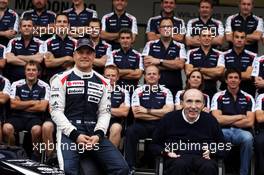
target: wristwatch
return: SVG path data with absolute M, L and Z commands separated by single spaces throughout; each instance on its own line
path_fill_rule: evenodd
M 160 59 L 159 61 L 160 61 L 159 65 L 162 65 L 164 61 L 164 59 Z

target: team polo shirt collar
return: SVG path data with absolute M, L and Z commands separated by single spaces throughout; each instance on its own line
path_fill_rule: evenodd
M 212 20 L 212 16 L 210 16 L 210 18 L 204 23 L 200 16 L 199 17 L 199 21 L 205 25 L 208 25 Z
M 239 11 L 239 15 L 242 19 L 247 20 L 253 17 L 253 13 L 251 11 L 250 15 L 245 18 L 242 16 L 240 12 Z
M 120 18 L 122 18 L 126 17 L 126 11 L 124 11 L 120 16 Z M 113 11 L 115 16 L 118 18 L 118 16 L 116 12 L 117 11 Z
M 131 48 L 126 52 L 121 48 L 120 47 L 120 52 L 124 55 L 130 55 L 131 54 L 133 49 Z
M 80 71 L 76 66 L 73 68 L 75 74 L 83 79 L 89 79 L 93 77 L 93 71 L 92 70 L 89 72 L 84 72 Z

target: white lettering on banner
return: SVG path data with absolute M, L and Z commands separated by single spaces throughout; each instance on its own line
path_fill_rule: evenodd
M 72 0 L 48 0 L 47 6 L 47 10 L 50 10 L 56 13 L 59 13 L 63 11 L 64 10 L 68 9 L 72 7 Z M 17 13 L 21 14 L 26 10 L 32 9 L 33 7 L 31 0 L 15 0 L 14 3 L 10 3 L 10 8 L 15 10 Z M 87 7 L 91 9 L 96 9 L 96 5 L 93 3 L 89 3 Z

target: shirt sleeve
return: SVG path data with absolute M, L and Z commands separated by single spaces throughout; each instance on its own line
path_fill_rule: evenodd
M 12 51 L 12 44 L 13 40 L 14 39 L 10 40 L 8 44 L 6 49 L 6 53 L 11 53 Z
M 186 52 L 184 44 L 180 44 L 180 53 L 179 57 L 182 59 L 186 60 L 187 56 L 186 57 Z
M 19 17 L 17 13 L 15 13 L 15 20 L 13 28 L 13 31 L 14 29 L 17 33 L 19 29 Z
M 39 53 L 42 54 L 46 53 L 47 51 L 46 47 L 46 43 L 45 42 L 41 42 L 41 44 L 39 46 Z
M 175 105 L 180 105 L 181 103 L 180 97 L 182 93 L 182 91 L 178 91 L 175 96 Z
M 190 56 L 192 51 L 190 50 L 188 50 L 186 58 L 186 60 L 185 64 L 191 64 L 190 61 Z
M 248 94 L 247 98 L 249 99 L 248 104 L 248 106 L 247 111 L 254 112 L 255 112 L 255 102 L 252 96 Z
M 138 34 L 137 20 L 134 16 L 132 19 L 132 26 L 131 30 L 133 34 Z
M 154 32 L 153 31 L 151 28 L 151 23 L 152 19 L 151 17 L 148 21 L 146 31 L 146 33 L 150 32 Z
M 93 13 L 93 18 L 98 18 L 97 12 L 94 10 Z
M 223 23 L 221 21 L 217 21 L 219 22 L 218 31 L 219 36 L 224 36 L 224 30 Z
M 258 24 L 256 30 L 256 31 L 263 32 L 263 19 L 259 17 L 257 17 L 258 19 Z
M 130 96 L 128 91 L 126 90 L 124 90 L 125 97 L 124 100 L 125 106 L 130 107 Z
M 166 93 L 167 93 L 166 100 L 165 104 L 168 105 L 174 105 L 173 98 L 171 91 L 168 89 L 167 88 Z
M 50 89 L 49 85 L 45 83 L 44 86 L 45 90 L 45 94 L 43 100 L 45 100 L 49 101 L 50 97 Z
M 144 56 L 148 56 L 149 55 L 150 47 L 150 42 L 147 42 L 143 50 L 142 54 L 143 58 Z
M 260 63 L 258 58 L 256 56 L 255 58 L 252 65 L 253 68 L 251 76 L 256 77 L 260 76 L 259 75 L 259 71 Z
M 264 110 L 262 109 L 262 105 L 264 98 L 263 100 L 264 94 L 260 94 L 257 98 L 256 100 L 255 111 L 260 110 Z
M 13 82 L 11 86 L 10 97 L 11 99 L 15 99 L 15 98 L 17 95 L 17 83 L 15 82 Z
M 231 23 L 233 16 L 229 16 L 226 21 L 225 29 L 225 33 L 227 34 L 231 34 L 229 33 L 234 32 L 232 30 Z
M 6 47 L 3 45 L 0 46 L 3 48 L 3 52 L 1 53 L 0 54 L 0 59 L 6 59 Z
M 66 96 L 65 90 L 66 92 L 65 88 L 58 77 L 57 75 L 55 78 L 51 80 L 51 87 L 49 104 L 50 108 L 50 112 L 52 119 L 56 124 L 57 125 L 57 129 L 62 131 L 65 135 L 69 137 L 71 133 L 75 128 L 76 131 L 76 127 L 73 126 L 66 117 L 64 113 L 65 103 L 65 94 Z
M 216 110 L 222 110 L 220 109 L 219 108 L 219 93 L 217 93 L 213 96 L 211 104 L 211 111 Z
M 2 91 L 3 93 L 10 96 L 11 92 L 11 88 L 10 81 L 8 79 L 4 78 L 5 82 L 5 85 Z
M 106 31 L 106 16 L 107 15 L 103 16 L 101 21 L 102 27 L 102 31 Z
M 217 66 L 221 66 L 225 67 L 225 58 L 224 60 L 225 55 L 222 53 L 220 53 L 217 63 Z
M 190 19 L 187 24 L 186 38 L 187 37 L 191 37 L 192 36 L 191 32 L 192 34 L 192 22 Z
M 114 60 L 113 56 L 115 52 L 116 51 L 113 51 L 108 55 L 105 66 L 112 65 L 114 64 Z
M 144 71 L 144 65 L 143 67 L 144 63 L 143 65 L 143 59 L 141 54 L 139 54 L 139 69 L 143 71 Z
M 94 130 L 95 132 L 95 133 L 99 131 L 103 131 L 105 135 L 107 132 L 111 116 L 111 96 L 109 84 L 103 88 L 103 96 L 99 104 L 98 113 L 98 119 Z
M 133 94 L 132 97 L 132 98 L 131 102 L 132 100 L 131 104 L 132 108 L 134 106 L 140 106 L 140 102 L 138 93 L 138 89 L 136 89 Z

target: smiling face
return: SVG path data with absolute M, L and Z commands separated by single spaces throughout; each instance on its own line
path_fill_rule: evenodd
M 196 89 L 190 89 L 185 91 L 183 98 L 183 105 L 184 113 L 187 119 L 187 120 L 191 122 L 196 120 L 202 110 L 204 106 L 204 100 L 202 92 Z
M 113 0 L 113 6 L 116 11 L 120 12 L 125 11 L 125 10 L 127 6 L 127 0 Z
M 202 81 L 202 76 L 200 72 L 199 71 L 195 71 L 191 73 L 189 78 L 188 81 L 189 85 L 190 83 L 190 88 L 194 88 L 199 89 L 200 85 L 201 87 Z
M 235 73 L 229 73 L 227 76 L 226 80 L 227 88 L 232 91 L 233 90 L 237 90 L 239 87 L 241 80 L 238 73 L 234 72 Z
M 145 73 L 144 75 L 146 83 L 147 84 L 152 86 L 153 85 L 157 85 L 160 78 L 160 76 L 158 68 L 155 66 L 149 66 L 145 68 Z
M 83 46 L 85 47 L 82 47 L 75 51 L 73 56 L 75 63 L 76 67 L 81 71 L 86 72 L 90 72 L 92 68 L 93 62 L 95 58 L 95 52 L 91 49 L 87 47 Z
M 38 76 L 38 69 L 36 65 L 32 64 L 28 64 L 25 68 L 25 72 L 26 80 L 30 82 L 33 82 L 37 80 Z
M 173 13 L 174 10 L 176 6 L 175 0 L 163 0 L 161 3 L 161 7 L 165 13 L 170 14 L 168 13 Z

